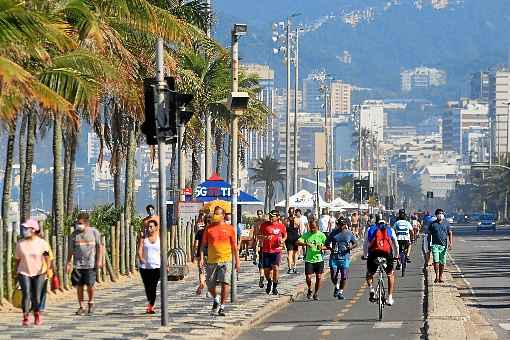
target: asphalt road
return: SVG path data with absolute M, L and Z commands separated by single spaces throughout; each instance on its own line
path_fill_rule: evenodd
M 364 282 L 366 262 L 358 258 L 351 264 L 351 275 L 345 295 L 346 299 L 342 301 L 333 298 L 333 286 L 327 273 L 325 283 L 321 289 L 319 301 L 308 300 L 303 296 L 276 313 L 271 315 L 260 324 L 238 337 L 243 340 L 278 339 L 361 339 L 366 340 L 375 339 L 379 340 L 392 339 L 420 339 L 422 335 L 423 319 L 423 281 L 421 256 L 416 246 L 412 252 L 412 258 L 418 260 L 408 265 L 406 277 L 401 278 L 398 271 L 397 291 L 394 295 L 395 306 L 385 308 L 383 321 L 379 323 L 377 305 L 368 302 L 368 291 Z M 300 270 L 304 281 L 303 268 Z
M 476 225 L 462 226 L 453 226 L 454 236 L 454 248 L 451 254 L 463 277 L 467 284 L 467 289 L 461 289 L 461 295 L 469 305 L 478 308 L 491 324 L 501 339 L 510 339 L 510 227 L 498 227 L 498 231 L 476 231 Z

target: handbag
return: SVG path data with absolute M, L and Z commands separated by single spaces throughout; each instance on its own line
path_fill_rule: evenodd
M 51 279 L 51 286 L 50 286 L 52 291 L 60 290 L 61 289 L 61 285 L 60 280 L 58 276 L 59 275 L 53 275 Z

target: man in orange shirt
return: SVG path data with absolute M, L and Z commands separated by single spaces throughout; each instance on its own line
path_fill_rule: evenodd
M 229 286 L 232 270 L 232 256 L 235 256 L 235 269 L 239 274 L 240 268 L 240 262 L 235 232 L 231 225 L 225 223 L 224 218 L 224 210 L 216 206 L 212 219 L 212 223 L 204 232 L 201 246 L 200 257 L 200 265 L 204 266 L 204 249 L 207 248 L 207 262 L 206 271 L 207 277 L 206 281 L 209 292 L 214 299 L 212 309 L 212 313 L 217 314 L 220 316 L 225 316 L 224 306 L 229 292 Z M 216 289 L 216 285 L 221 285 L 221 299 L 217 296 Z

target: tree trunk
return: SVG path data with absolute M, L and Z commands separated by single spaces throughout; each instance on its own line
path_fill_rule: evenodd
M 215 135 L 215 137 L 216 155 L 216 167 L 215 171 L 219 176 L 221 174 L 224 160 L 224 134 L 218 128 Z
M 267 183 L 265 185 L 265 193 L 264 210 L 266 212 L 268 212 L 269 202 L 269 189 Z
M 63 139 L 64 157 L 63 164 L 64 170 L 63 174 L 64 178 L 64 184 L 63 197 L 65 206 L 67 207 L 68 189 L 69 178 L 70 160 L 70 148 L 71 138 L 70 134 L 67 134 L 63 133 Z M 66 208 L 66 212 L 67 214 L 67 210 Z
M 36 110 L 32 107 L 30 110 L 27 127 L 27 136 L 26 153 L 25 157 L 26 161 L 25 168 L 23 190 L 23 196 L 21 212 L 21 222 L 23 222 L 30 218 L 31 210 L 31 203 L 32 181 L 32 168 L 34 157 L 34 149 L 36 132 L 37 122 Z
M 194 143 L 192 150 L 192 181 L 191 186 L 193 191 L 192 192 L 194 193 L 200 179 L 200 163 L 198 147 Z
M 25 173 L 26 161 L 25 163 L 26 143 L 26 129 L 28 116 L 27 112 L 21 111 L 22 117 L 19 133 L 18 150 L 19 159 L 18 159 L 20 167 L 20 177 L 19 198 L 19 208 L 22 207 L 23 197 L 23 192 Z M 19 209 L 20 217 L 21 219 L 21 213 L 23 212 Z
M 113 177 L 113 182 L 114 204 L 115 208 L 120 209 L 122 205 L 122 200 L 121 195 L 122 191 L 121 184 L 121 167 L 120 154 L 120 150 L 118 145 L 114 145 L 112 152 L 112 169 L 111 169 Z
M 63 276 L 63 245 L 64 213 L 64 201 L 63 197 L 64 191 L 64 181 L 62 169 L 63 146 L 62 129 L 62 122 L 61 117 L 55 116 L 54 119 L 53 144 L 53 158 L 54 160 L 53 165 L 54 169 L 53 176 L 53 199 L 54 223 L 54 235 L 57 235 L 57 247 L 56 251 L 57 265 L 57 271 L 60 279 L 62 280 Z
M 70 153 L 69 158 L 70 156 L 69 164 L 67 185 L 65 188 L 65 192 L 67 192 L 66 209 L 68 215 L 72 215 L 75 208 L 74 200 L 75 186 L 75 175 L 76 159 L 76 155 L 78 143 L 78 130 L 75 135 L 74 133 L 71 138 Z
M 130 125 L 128 139 L 128 147 L 126 160 L 125 177 L 125 208 L 126 230 L 128 230 L 132 218 L 134 205 L 133 199 L 134 183 L 133 179 L 135 175 L 135 163 L 136 145 L 137 147 L 136 138 L 136 132 L 133 121 Z
M 4 233 L 7 229 L 9 225 L 9 215 L 11 195 L 14 151 L 14 146 L 16 133 L 16 129 L 14 125 L 9 132 L 6 153 L 5 168 L 2 199 L 2 220 L 0 224 L 0 274 L 0 305 L 4 296 Z

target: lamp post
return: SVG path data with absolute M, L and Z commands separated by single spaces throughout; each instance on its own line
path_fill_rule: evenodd
M 320 216 L 320 185 L 319 187 L 320 173 L 321 167 L 316 167 L 312 168 L 316 171 L 316 208 L 317 218 L 321 217 Z
M 299 107 L 298 109 L 299 100 L 298 102 L 299 84 L 299 33 L 304 30 L 298 26 L 295 31 L 294 57 L 295 73 L 295 95 L 294 93 L 295 108 L 294 119 L 293 134 L 294 132 L 293 139 L 293 194 L 296 194 L 298 190 L 298 134 L 299 130 L 298 125 L 298 115 Z
M 206 109 L 205 116 L 205 147 L 204 153 L 205 153 L 204 157 L 205 175 L 205 179 L 207 179 L 211 176 L 212 172 L 212 120 L 210 111 Z M 208 37 L 212 37 L 212 28 L 210 24 L 209 24 L 207 29 L 207 33 Z M 212 12 L 212 0 L 207 1 L 209 12 L 210 15 Z
M 232 224 L 235 232 L 237 232 L 238 217 L 237 213 L 238 187 L 239 181 L 238 174 L 239 152 L 238 154 L 239 115 L 247 108 L 248 100 L 248 94 L 238 92 L 239 55 L 239 46 L 238 41 L 240 36 L 246 35 L 247 31 L 247 25 L 243 24 L 235 24 L 232 29 L 231 33 L 232 45 L 232 91 L 229 105 L 233 115 L 231 125 L 231 164 L 230 168 L 231 188 L 231 202 Z M 237 301 L 237 276 L 235 270 L 235 257 L 232 258 L 231 289 L 231 302 L 234 303 Z

